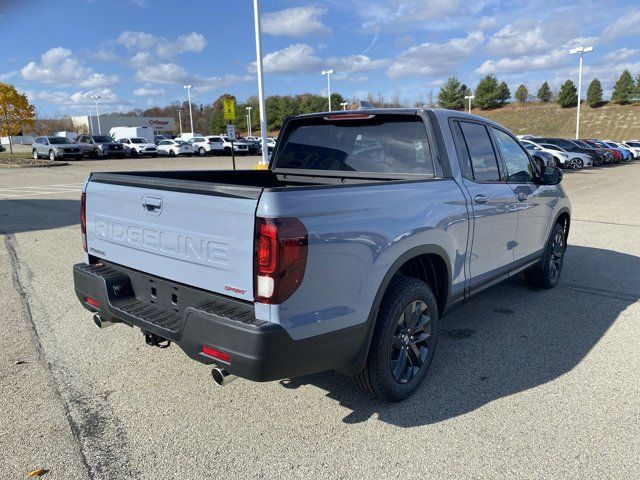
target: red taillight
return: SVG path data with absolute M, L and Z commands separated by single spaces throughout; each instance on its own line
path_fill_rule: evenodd
M 85 303 L 97 309 L 101 308 L 100 307 L 100 303 L 96 300 L 92 298 L 88 297 L 85 297 L 84 299 Z
M 369 114 L 332 114 L 322 117 L 326 120 L 334 121 L 337 120 L 355 120 L 370 119 L 376 116 L 375 115 Z
M 81 227 L 83 246 L 84 252 L 88 252 L 87 246 L 86 223 L 86 193 L 82 191 L 81 198 L 81 212 L 80 217 L 81 223 Z
M 230 355 L 220 351 L 212 348 L 205 345 L 205 346 L 202 347 L 202 353 L 216 359 L 223 361 L 227 363 L 230 363 Z
M 300 220 L 293 218 L 259 218 L 256 226 L 255 259 L 255 278 L 254 295 L 257 302 L 273 304 L 278 304 L 283 302 L 292 295 L 302 282 L 306 266 L 308 241 L 308 235 L 306 229 Z

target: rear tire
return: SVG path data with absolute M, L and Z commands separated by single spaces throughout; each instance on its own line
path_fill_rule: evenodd
M 202 147 L 200 147 L 198 151 L 199 156 L 203 157 L 206 156 L 206 150 Z
M 170 149 L 169 152 L 169 156 L 171 157 L 175 157 L 176 155 L 175 151 L 172 149 Z
M 525 273 L 526 280 L 531 286 L 546 289 L 550 289 L 556 286 L 559 280 L 562 271 L 566 246 L 566 237 L 564 229 L 559 223 L 556 223 L 552 230 L 545 249 L 544 255 L 539 264 L 535 266 L 530 270 Z
M 433 356 L 438 336 L 439 317 L 436 299 L 431 289 L 425 282 L 409 277 L 400 277 L 390 285 L 385 295 L 378 314 L 367 360 L 363 370 L 353 378 L 361 389 L 373 396 L 386 401 L 398 401 L 406 399 L 418 388 L 426 375 Z

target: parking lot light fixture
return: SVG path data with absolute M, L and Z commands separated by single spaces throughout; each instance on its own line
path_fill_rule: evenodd
M 248 113 L 247 118 L 248 116 L 248 129 L 247 127 L 248 136 L 252 136 L 251 114 L 252 107 L 248 106 L 250 107 L 246 107 L 246 109 Z
M 259 6 L 259 0 L 253 0 L 254 14 L 254 24 L 256 47 L 256 62 L 258 82 L 258 95 L 261 133 L 262 159 L 260 163 L 263 168 L 268 164 L 267 128 L 265 102 L 264 94 L 263 71 L 261 37 L 261 26 Z
M 335 73 L 333 69 L 327 69 L 329 70 L 324 70 L 320 73 L 327 76 L 327 86 L 328 106 L 328 111 L 332 111 L 331 104 L 331 94 L 330 75 Z
M 471 114 L 471 104 L 472 100 L 476 97 L 473 95 L 463 97 L 467 100 L 468 100 L 468 113 Z
M 189 110 L 190 118 L 191 133 L 193 136 L 194 132 L 193 120 L 192 109 L 191 98 L 190 94 L 190 90 L 192 87 L 191 83 L 188 85 L 184 85 L 184 87 L 187 91 L 188 97 Z
M 97 95 L 92 95 L 91 97 L 95 102 L 96 112 L 97 116 L 98 128 L 98 134 L 102 133 L 101 132 L 100 117 L 98 102 L 98 100 L 102 98 L 101 96 Z
M 343 110 L 346 110 L 348 105 L 348 102 L 343 102 L 339 105 L 341 105 Z
M 581 86 L 582 78 L 583 56 L 584 54 L 592 52 L 594 49 L 593 45 L 586 47 L 578 47 L 571 49 L 569 53 L 572 55 L 576 54 L 580 54 L 579 61 L 579 67 L 578 90 L 578 102 L 577 107 L 576 130 L 576 139 L 580 138 L 579 137 L 580 118 L 581 100 Z

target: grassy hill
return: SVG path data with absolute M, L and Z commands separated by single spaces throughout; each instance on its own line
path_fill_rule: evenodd
M 472 113 L 489 118 L 505 126 L 516 134 L 531 134 L 566 137 L 571 138 L 575 136 L 576 116 L 576 108 L 563 109 L 556 104 L 542 104 L 538 103 L 520 104 L 513 103 L 499 109 L 485 111 L 473 108 Z M 640 139 L 640 105 L 619 105 L 611 104 L 596 108 L 591 108 L 584 102 L 581 108 L 581 117 L 580 136 L 586 138 L 590 137 L 619 140 Z

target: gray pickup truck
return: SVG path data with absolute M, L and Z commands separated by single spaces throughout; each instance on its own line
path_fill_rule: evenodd
M 559 183 L 563 177 L 559 169 L 535 162 L 510 131 L 486 119 L 454 111 L 431 109 L 374 109 L 292 116 L 284 125 L 268 171 L 173 171 L 92 173 L 82 195 L 82 228 L 86 261 L 74 266 L 75 291 L 83 306 L 94 314 L 94 321 L 100 328 L 120 323 L 141 328 L 148 345 L 167 346 L 173 341 L 193 360 L 213 365 L 212 375 L 217 384 L 226 384 L 237 376 L 256 381 L 267 381 L 334 369 L 354 377 L 363 390 L 390 402 L 408 397 L 423 381 L 436 347 L 441 317 L 485 288 L 524 271 L 529 283 L 542 289 L 555 286 L 561 274 L 570 222 L 570 203 Z

